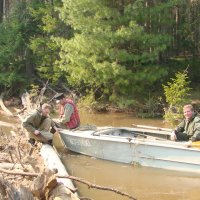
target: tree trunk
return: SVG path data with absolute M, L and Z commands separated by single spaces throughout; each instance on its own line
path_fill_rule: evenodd
M 3 18 L 3 0 L 0 0 L 0 22 L 2 22 Z
M 31 78 L 33 75 L 34 71 L 34 67 L 31 63 L 30 58 L 31 53 L 30 49 L 27 48 L 25 51 L 25 57 L 26 71 L 26 75 Z

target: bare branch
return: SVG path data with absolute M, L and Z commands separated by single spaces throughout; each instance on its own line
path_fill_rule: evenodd
M 91 183 L 88 181 L 84 180 L 84 179 L 73 176 L 66 176 L 56 175 L 56 177 L 61 178 L 65 178 L 69 179 L 82 183 L 86 185 L 90 188 L 93 188 L 103 190 L 110 191 L 114 192 L 123 196 L 125 196 L 133 200 L 137 200 L 136 198 L 124 192 L 122 192 L 116 189 L 103 186 L 98 185 Z M 12 175 L 18 175 L 25 176 L 36 177 L 40 175 L 39 173 L 32 173 L 24 172 L 20 172 L 5 170 L 0 168 L 0 172 Z

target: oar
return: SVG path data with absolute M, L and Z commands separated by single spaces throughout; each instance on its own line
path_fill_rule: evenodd
M 141 125 L 132 124 L 132 126 L 134 126 L 140 128 L 152 129 L 153 130 L 166 131 L 170 132 L 173 130 L 171 129 L 165 128 L 155 127 L 151 126 Z

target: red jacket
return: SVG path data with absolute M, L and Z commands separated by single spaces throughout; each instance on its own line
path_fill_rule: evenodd
M 66 123 L 67 128 L 72 129 L 73 129 L 79 126 L 80 122 L 80 119 L 77 107 L 76 106 L 72 100 L 70 99 L 66 99 L 65 104 L 61 106 L 60 107 L 60 112 L 59 110 L 60 115 L 64 115 L 64 108 L 66 104 L 71 104 L 73 107 L 74 112 L 71 115 L 70 120 L 71 121 L 67 122 Z

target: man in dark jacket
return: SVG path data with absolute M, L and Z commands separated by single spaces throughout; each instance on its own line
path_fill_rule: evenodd
M 171 134 L 171 140 L 183 141 L 187 141 L 189 140 L 193 142 L 196 141 L 200 141 L 200 117 L 194 110 L 193 106 L 190 104 L 183 106 L 183 113 L 185 118 L 177 127 Z
M 32 140 L 34 139 L 41 142 L 46 143 L 51 143 L 53 136 L 53 135 L 50 131 L 51 128 L 55 128 L 53 129 L 57 130 L 57 128 L 55 124 L 49 116 L 50 110 L 50 105 L 45 103 L 45 104 L 42 105 L 41 108 L 37 109 L 31 114 L 28 115 L 24 120 L 22 124 L 23 127 L 29 132 L 29 136 Z

